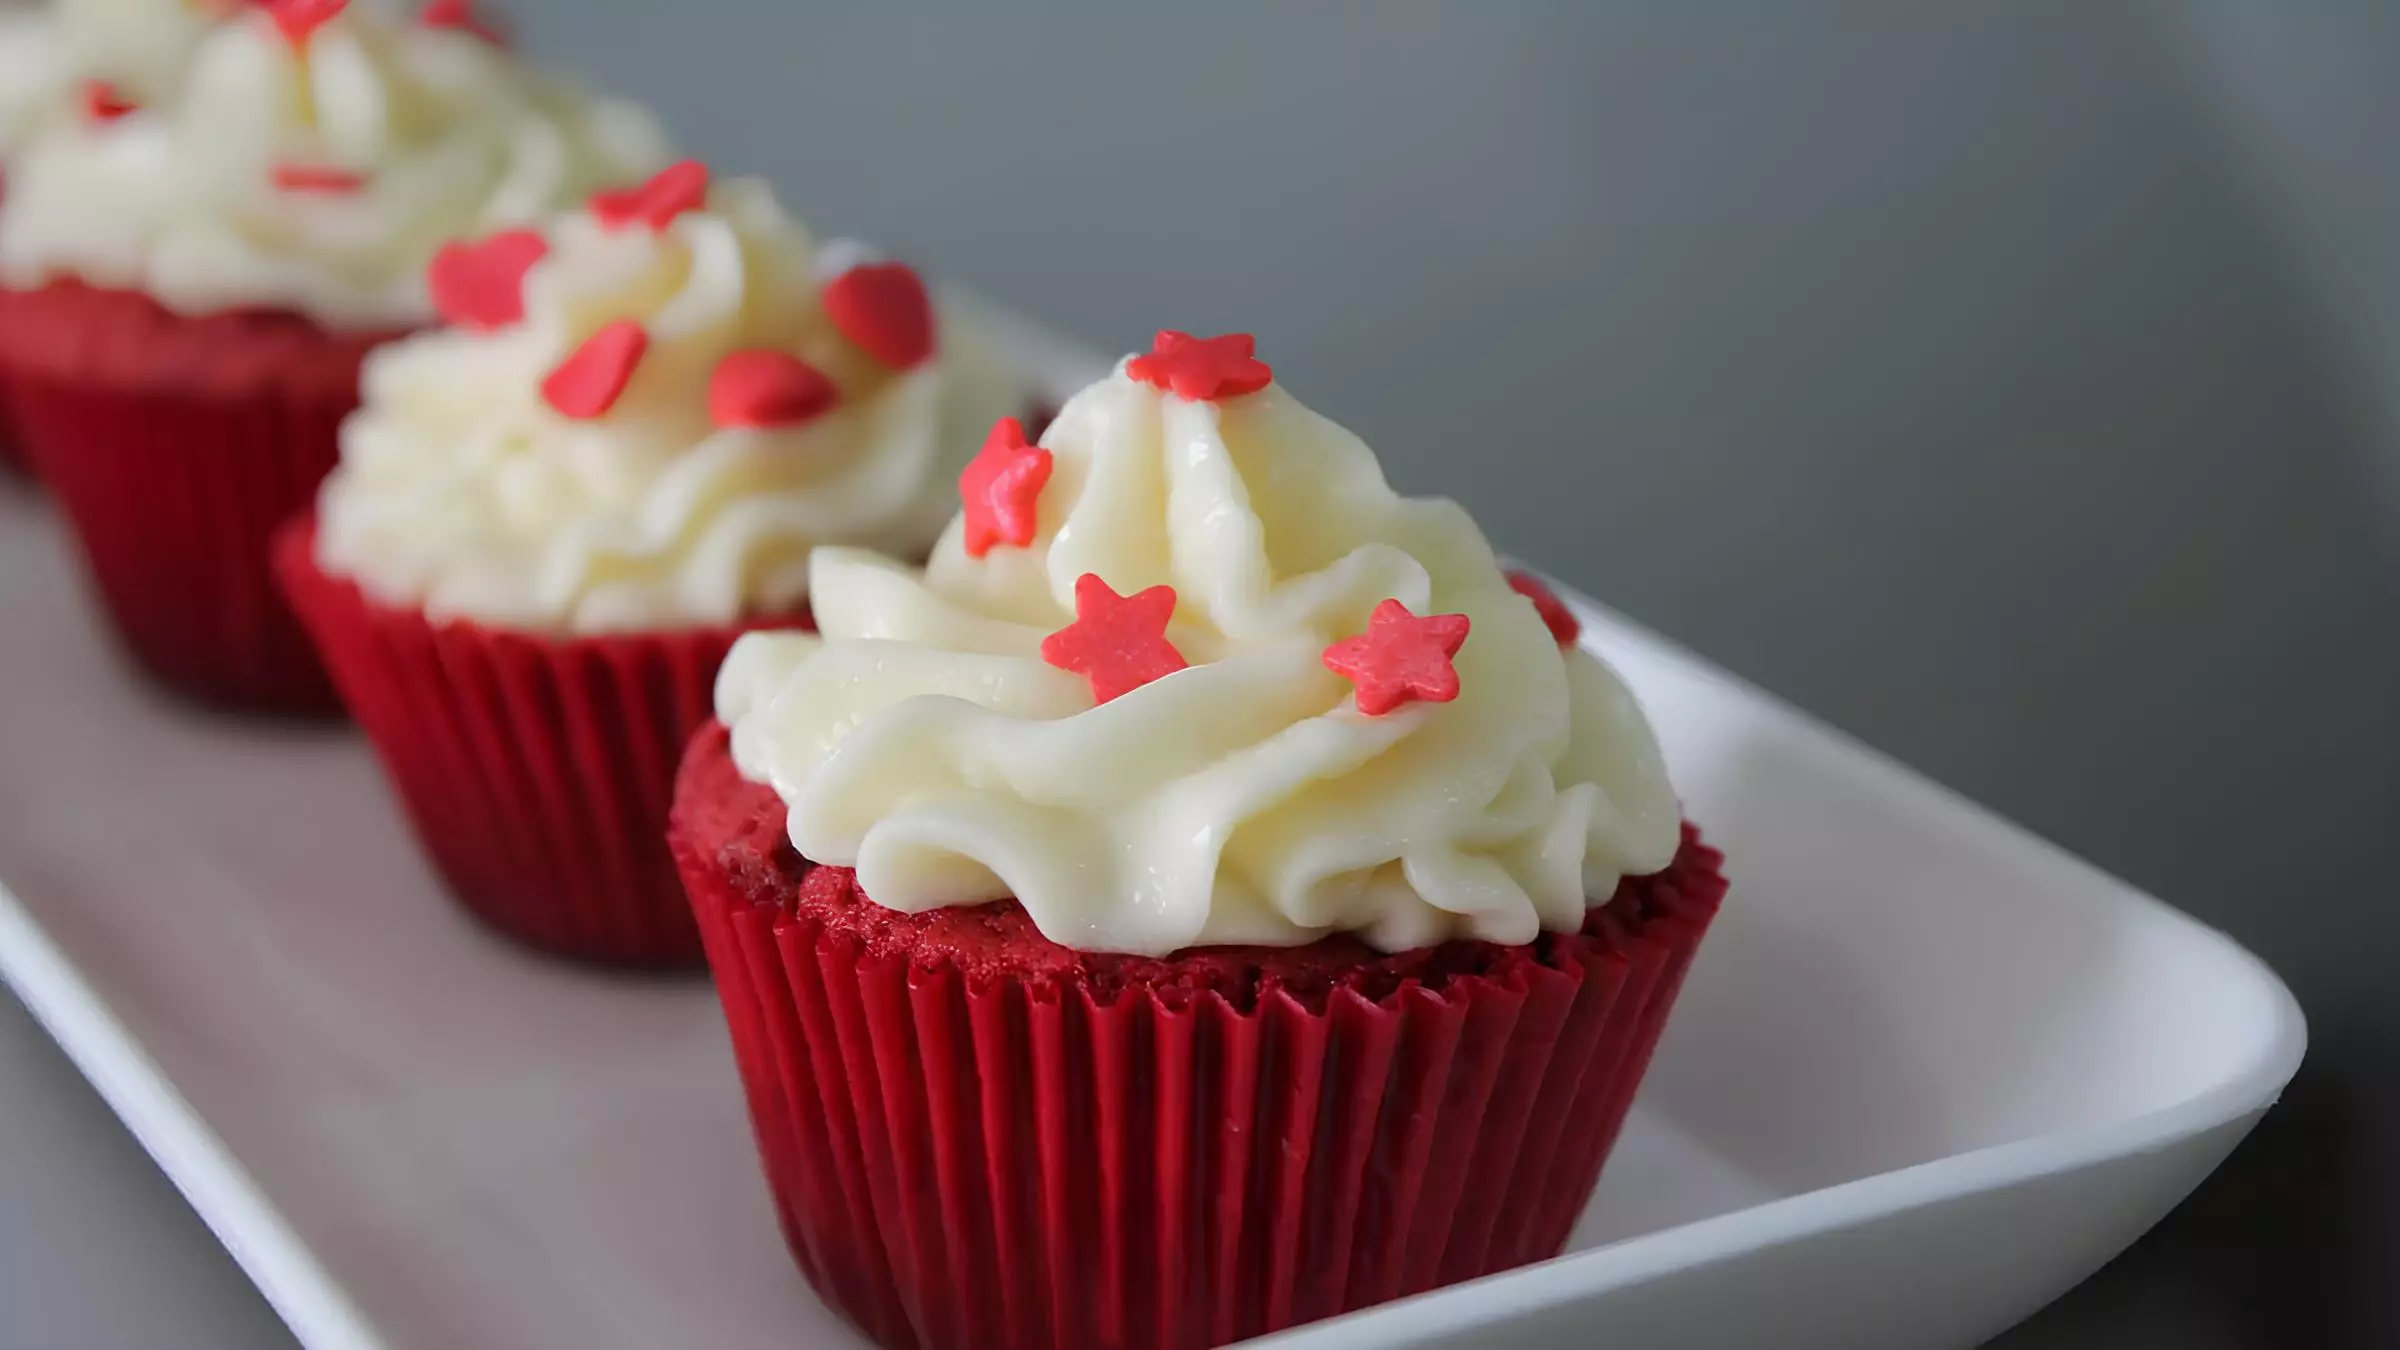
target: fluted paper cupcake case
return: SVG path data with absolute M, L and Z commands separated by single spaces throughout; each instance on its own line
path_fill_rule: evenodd
M 0 371 L 0 479 L 32 481 L 32 470 L 15 427 L 15 419 L 5 373 Z M 6 293 L 0 290 L 0 324 L 4 324 L 9 312 Z
M 335 462 L 338 426 L 357 401 L 358 372 L 365 353 L 386 335 L 333 334 L 294 314 L 230 313 L 192 318 L 172 314 L 140 294 L 63 283 L 0 297 L 0 379 L 23 450 L 73 526 L 98 596 L 124 647 L 147 672 L 174 690 L 212 704 L 273 713 L 326 714 L 337 710 L 331 687 L 271 578 L 267 554 L 273 530 L 309 505 L 318 484 Z
M 350 711 L 370 739 L 426 853 L 459 903 L 499 931 L 547 952 L 600 963 L 656 968 L 693 967 L 702 959 L 699 939 L 664 840 L 678 756 L 695 729 L 710 719 L 716 669 L 735 639 L 753 627 L 800 627 L 804 614 L 750 625 L 583 637 L 502 631 L 467 622 L 430 622 L 422 613 L 376 604 L 348 579 L 325 573 L 314 561 L 312 519 L 289 525 L 276 543 L 276 567 Z
M 10 408 L 5 374 L 0 372 L 0 478 L 31 478 L 31 469 L 14 426 L 14 415 Z M 0 327 L 5 327 L 13 312 L 9 304 L 11 293 L 5 288 L 0 288 Z M 5 175 L 0 173 L 0 205 L 5 203 Z M 5 337 L 0 335 L 0 347 L 5 347 Z
M 1255 1336 L 1557 1254 L 1590 1196 L 1690 961 L 1725 892 L 1720 855 L 1691 832 L 1668 871 L 1628 882 L 1582 931 L 1517 949 L 1458 943 L 1462 958 L 1381 988 L 1340 982 L 1300 991 L 1255 977 L 1245 996 L 1170 977 L 1105 990 L 1079 979 L 1002 973 L 828 926 L 814 896 L 856 899 L 853 874 L 789 856 L 771 794 L 730 834 L 724 797 L 765 794 L 732 771 L 724 729 L 712 725 L 686 756 L 671 836 L 727 1015 L 767 1181 L 797 1265 L 828 1302 L 887 1347 L 1202 1347 Z M 780 846 L 789 873 L 761 878 L 757 858 Z
M 31 479 L 31 470 L 14 429 L 13 414 L 10 410 L 5 386 L 0 384 L 0 478 Z

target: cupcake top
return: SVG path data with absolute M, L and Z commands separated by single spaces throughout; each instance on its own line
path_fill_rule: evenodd
M 23 289 L 64 277 L 142 292 L 185 315 L 248 308 L 296 310 L 330 328 L 368 330 L 414 326 L 432 317 L 423 275 L 427 259 L 445 240 L 539 219 L 598 186 L 639 178 L 666 158 L 656 124 L 630 105 L 590 97 L 518 64 L 462 0 L 430 0 L 404 20 L 364 0 L 280 0 L 242 8 L 201 35 L 178 90 L 151 103 L 126 89 L 106 109 L 45 125 L 12 163 L 0 228 L 0 280 Z
M 534 230 L 512 230 L 445 249 L 430 268 L 432 294 L 448 326 L 379 349 L 364 368 L 364 404 L 343 427 L 341 463 L 321 490 L 318 560 L 384 603 L 507 628 L 578 634 L 715 625 L 793 612 L 809 595 L 808 550 L 839 541 L 921 556 L 955 507 L 949 486 L 980 428 L 1023 404 L 991 341 L 957 318 L 937 314 L 915 272 L 846 244 L 819 247 L 758 179 L 711 184 L 706 168 L 688 161 Z
M 0 13 L 0 161 L 6 161 L 38 128 L 55 119 L 78 117 L 105 120 L 137 105 L 172 95 L 202 34 L 246 0 L 56 0 L 46 9 Z
M 1623 877 L 1666 867 L 1680 843 L 1680 811 L 1649 724 L 1618 677 L 1575 643 L 1575 618 L 1536 582 L 1504 574 L 1478 527 L 1456 503 L 1394 494 L 1367 445 L 1286 394 L 1243 336 L 1197 339 L 1171 332 L 1069 402 L 1037 446 L 1004 419 L 959 480 L 964 507 L 921 572 L 856 549 L 820 549 L 811 566 L 818 636 L 755 634 L 737 644 L 720 677 L 716 703 L 742 774 L 779 794 L 801 856 L 855 869 L 865 894 L 904 912 L 1017 898 L 1044 936 L 1069 948 L 1152 955 L 1218 944 L 1299 945 L 1343 931 L 1390 952 L 1466 938 L 1513 944 L 1580 927 Z

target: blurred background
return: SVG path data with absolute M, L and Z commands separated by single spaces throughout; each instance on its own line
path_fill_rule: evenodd
M 1296 392 L 1376 445 L 1403 490 L 1461 497 L 1500 543 L 1808 710 L 2238 936 L 2296 986 L 2315 1038 L 2301 1079 L 2224 1173 L 2105 1275 L 2000 1343 L 2010 1350 L 2137 1344 L 2262 1347 L 2400 1344 L 2400 927 L 2393 888 L 2400 815 L 2400 9 L 2263 3 L 1758 6 L 1555 3 L 1488 5 L 901 6 L 750 0 L 513 0 L 529 48 L 649 104 L 723 172 L 764 171 L 821 230 L 870 238 L 1109 351 L 1141 346 L 1155 327 L 1250 331 Z

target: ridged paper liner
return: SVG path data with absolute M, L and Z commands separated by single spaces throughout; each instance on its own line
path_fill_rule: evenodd
M 549 952 L 602 963 L 651 967 L 696 966 L 702 949 L 663 837 L 676 764 L 693 731 L 711 718 L 714 675 L 744 625 L 596 637 L 555 637 L 496 630 L 465 622 L 430 623 L 421 613 L 374 604 L 348 579 L 327 575 L 313 562 L 313 526 L 304 519 L 277 541 L 276 564 L 351 713 L 373 744 L 427 854 L 462 904 L 501 931 Z
M 0 377 L 0 478 L 31 479 L 32 470 L 15 427 L 15 418 L 5 377 Z
M 31 467 L 14 424 L 14 415 L 9 405 L 8 383 L 4 370 L 0 370 L 0 478 L 31 478 Z M 10 303 L 14 293 L 0 287 L 0 329 L 4 329 L 16 313 Z M 0 204 L 5 200 L 5 182 L 0 180 Z M 0 350 L 6 346 L 5 334 L 0 332 Z
M 229 314 L 185 319 L 138 295 L 64 283 L 0 298 L 0 377 L 25 453 L 72 523 L 100 598 L 126 650 L 161 683 L 205 702 L 254 711 L 321 715 L 336 710 L 332 689 L 271 580 L 267 552 L 273 530 L 309 505 L 317 485 L 335 462 L 338 426 L 357 401 L 358 368 L 374 337 L 331 334 L 293 315 Z
M 1254 1336 L 1556 1254 L 1591 1193 L 1690 958 L 1724 894 L 1719 855 L 1692 835 L 1667 873 L 1629 882 L 1580 937 L 1555 938 L 1486 974 L 1452 975 L 1437 989 L 1410 982 L 1376 1001 L 1338 985 L 1310 1006 L 1270 983 L 1244 1008 L 1219 993 L 1152 985 L 1100 998 L 1085 984 L 965 974 L 947 959 L 873 954 L 799 905 L 752 900 L 706 814 L 678 806 L 672 839 L 724 1004 L 768 1183 L 799 1268 L 829 1302 L 888 1347 L 1203 1347 Z M 724 778 L 725 735 L 714 727 L 694 742 L 681 791 Z

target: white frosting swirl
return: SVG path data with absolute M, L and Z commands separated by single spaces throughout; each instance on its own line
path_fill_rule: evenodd
M 10 157 L 46 111 L 57 103 L 70 75 L 46 16 L 38 13 L 0 13 L 0 164 Z
M 197 41 L 225 11 L 197 0 L 56 0 L 45 10 L 0 13 L 0 161 L 9 158 L 41 125 L 76 114 L 82 80 L 103 80 L 125 97 L 144 103 L 172 96 Z
M 742 772 L 785 799 L 792 843 L 808 859 L 855 867 L 867 895 L 905 912 L 1017 897 L 1045 936 L 1074 949 L 1158 955 L 1214 943 L 1299 944 L 1342 930 L 1389 951 L 1469 937 L 1514 944 L 1577 927 L 1623 876 L 1661 869 L 1679 846 L 1679 810 L 1648 723 L 1615 674 L 1580 648 L 1562 651 L 1530 602 L 1510 589 L 1479 529 L 1454 502 L 1396 496 L 1366 445 L 1274 387 L 1220 404 L 1185 401 L 1130 378 L 1123 369 L 1070 401 L 1042 441 L 1055 456 L 1032 544 L 971 558 L 956 524 L 921 573 L 855 550 L 822 549 L 813 562 L 819 636 L 745 636 L 721 672 L 716 701 Z M 1123 594 L 1165 583 L 1178 592 L 1169 638 L 1192 665 L 1096 706 L 1086 680 L 1046 663 L 1039 645 L 1074 617 L 1076 579 L 1089 572 Z M 1321 657 L 1329 643 L 1361 632 L 1386 597 L 1419 614 L 1466 613 L 1473 631 L 1457 656 L 1459 697 L 1366 717 Z
M 109 123 L 64 118 L 44 128 L 9 169 L 8 197 L 0 215 L 0 279 L 23 289 L 66 275 L 111 288 L 139 289 L 182 314 L 246 307 L 295 309 L 337 329 L 412 327 L 431 317 L 423 276 L 427 259 L 445 240 L 539 219 L 602 185 L 635 178 L 665 159 L 663 137 L 645 113 L 528 72 L 505 52 L 468 32 L 400 20 L 356 3 L 295 45 L 266 12 L 253 10 L 213 28 L 198 45 L 178 96 Z M 355 190 L 296 189 L 277 181 L 285 168 L 355 175 Z
M 808 550 L 830 540 L 919 553 L 941 532 L 960 459 L 944 447 L 970 446 L 996 418 L 1022 410 L 1020 389 L 987 340 L 953 316 L 944 322 L 936 355 L 901 373 L 880 366 L 835 331 L 819 299 L 818 251 L 761 180 L 716 185 L 705 209 L 680 214 L 667 229 L 604 226 L 586 211 L 560 218 L 546 232 L 548 252 L 525 277 L 523 319 L 492 331 L 436 330 L 378 349 L 366 366 L 363 407 L 343 427 L 342 460 L 320 494 L 319 559 L 383 602 L 509 628 L 586 633 L 720 624 L 795 608 L 808 594 Z M 707 396 L 712 373 L 728 353 L 761 349 L 794 354 L 831 379 L 840 395 L 833 409 L 792 427 L 717 427 Z M 649 343 L 623 393 L 604 416 L 581 421 L 561 414 L 541 396 L 542 379 L 604 323 L 639 320 Z

